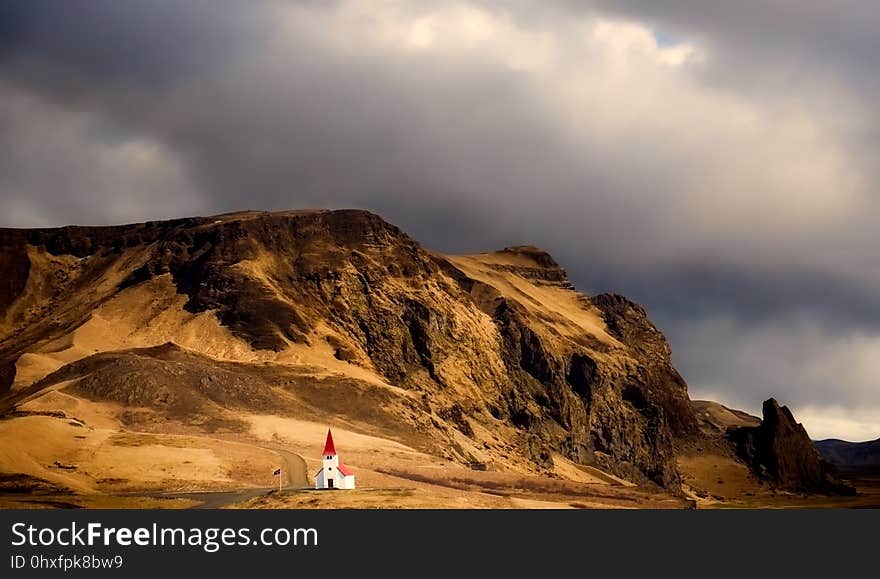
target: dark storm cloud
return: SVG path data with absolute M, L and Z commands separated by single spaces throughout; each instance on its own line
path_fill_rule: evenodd
M 695 390 L 754 410 L 767 393 L 778 393 L 822 428 L 862 435 L 880 418 L 880 396 L 868 368 L 880 333 L 878 261 L 873 248 L 880 121 L 875 110 L 878 77 L 864 73 L 879 48 L 871 26 L 880 10 L 868 2 L 832 6 L 816 2 L 593 2 L 339 2 L 6 2 L 0 10 L 0 222 L 5 225 L 99 223 L 256 208 L 359 206 L 375 210 L 430 246 L 450 251 L 470 251 L 526 242 L 547 246 L 583 289 L 620 291 L 645 303 L 671 339 L 677 362 Z M 795 361 L 800 350 L 812 360 L 822 353 L 822 336 L 836 377 Z M 833 424 L 815 418 L 834 403 L 842 409 Z M 847 417 L 856 407 L 877 411 Z
M 778 315 L 797 315 L 808 313 L 832 327 L 870 330 L 880 327 L 880 311 L 877 307 L 877 288 L 873 285 L 809 270 L 789 268 L 764 269 L 752 268 L 736 268 L 718 264 L 688 262 L 680 265 L 665 266 L 661 269 L 645 268 L 633 274 L 618 272 L 575 272 L 581 287 L 600 288 L 615 288 L 622 293 L 639 297 L 641 303 L 659 310 L 666 316 L 684 321 L 720 315 L 734 316 L 743 323 L 755 324 Z
M 188 80 L 193 74 L 209 72 L 246 46 L 254 31 L 256 10 L 234 10 L 234 3 L 221 0 L 194 0 L 186 2 L 167 0 L 122 3 L 111 0 L 93 0 L 81 3 L 58 0 L 34 0 L 23 2 L 5 2 L 0 10 L 0 61 L 9 66 L 17 57 L 36 68 L 36 74 L 47 74 L 42 80 L 51 83 L 61 80 L 83 84 L 97 82 L 107 86 L 117 83 L 155 90 L 164 85 Z M 70 73 L 71 77 L 59 78 L 50 76 L 62 72 Z M 44 64 L 53 68 L 49 71 L 39 69 Z

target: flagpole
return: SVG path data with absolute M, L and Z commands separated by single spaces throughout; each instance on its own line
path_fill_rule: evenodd
M 279 470 L 279 494 L 281 494 L 282 488 L 282 482 L 281 482 L 283 474 L 283 471 L 280 467 Z

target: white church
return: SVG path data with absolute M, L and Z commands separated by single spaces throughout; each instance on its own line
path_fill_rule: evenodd
M 323 467 L 315 475 L 315 479 L 316 489 L 355 489 L 355 476 L 348 468 L 343 465 L 339 459 L 333 440 L 331 431 L 328 429 L 327 437 L 323 451 Z

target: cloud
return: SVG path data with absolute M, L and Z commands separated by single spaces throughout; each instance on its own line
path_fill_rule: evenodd
M 860 407 L 855 408 L 838 405 L 825 406 L 806 405 L 794 407 L 793 412 L 797 418 L 804 426 L 813 440 L 821 440 L 829 438 L 835 438 L 852 441 L 869 441 L 877 439 L 877 426 L 880 421 L 880 409 L 875 406 L 866 408 Z
M 115 222 L 250 208 L 276 209 L 305 206 L 359 206 L 376 210 L 431 246 L 448 251 L 471 251 L 527 241 L 549 247 L 583 289 L 621 291 L 645 303 L 669 335 L 681 369 L 696 389 L 717 387 L 752 409 L 769 388 L 796 407 L 851 409 L 880 401 L 864 376 L 850 374 L 856 349 L 867 359 L 880 348 L 880 324 L 873 307 L 880 292 L 874 245 L 880 118 L 875 110 L 878 82 L 862 73 L 879 46 L 867 23 L 879 10 L 860 2 L 841 10 L 816 2 L 690 4 L 686 2 L 369 1 L 220 3 L 216 2 L 125 4 L 92 1 L 86 10 L 37 0 L 5 4 L 0 23 L 0 152 L 0 214 L 5 225 Z M 821 353 L 839 373 L 835 388 L 806 373 L 810 356 Z M 828 338 L 803 344 L 806 318 L 812 333 Z
M 131 219 L 133 215 L 150 215 L 169 218 L 200 209 L 201 202 L 188 181 L 186 171 L 161 143 L 144 136 L 119 133 L 103 119 L 86 113 L 73 114 L 39 98 L 0 84 L 0 186 L 3 196 L 0 205 L 0 226 L 27 225 L 87 224 Z
M 814 439 L 837 438 L 852 440 L 869 440 L 877 438 L 877 426 L 880 422 L 880 404 L 876 404 L 876 393 L 880 387 L 880 357 L 880 332 L 864 332 L 845 329 L 829 332 L 827 327 L 806 318 L 784 320 L 772 319 L 763 323 L 744 325 L 731 318 L 700 319 L 681 332 L 689 337 L 676 354 L 695 361 L 690 368 L 689 382 L 691 397 L 717 401 L 761 416 L 761 401 L 771 396 L 786 402 Z
M 695 394 L 724 392 L 726 400 L 743 407 L 760 408 L 760 397 L 774 396 L 781 400 L 801 401 L 801 391 L 811 392 L 807 402 L 816 406 L 836 406 L 843 400 L 863 400 L 862 410 L 869 405 L 880 384 L 880 359 L 876 355 L 880 345 L 880 334 L 843 328 L 832 331 L 811 317 L 802 315 L 786 319 L 772 318 L 761 322 L 744 324 L 731 317 L 699 318 L 680 331 L 690 338 L 676 356 L 690 356 L 690 387 Z

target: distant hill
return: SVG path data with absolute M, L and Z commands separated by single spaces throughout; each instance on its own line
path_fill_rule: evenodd
M 701 431 L 708 435 L 723 435 L 730 428 L 746 426 L 759 426 L 761 419 L 743 411 L 729 408 L 717 402 L 704 400 L 692 400 L 691 403 Z
M 880 439 L 858 443 L 835 439 L 826 439 L 814 442 L 817 448 L 824 458 L 839 468 L 846 470 L 880 470 Z

